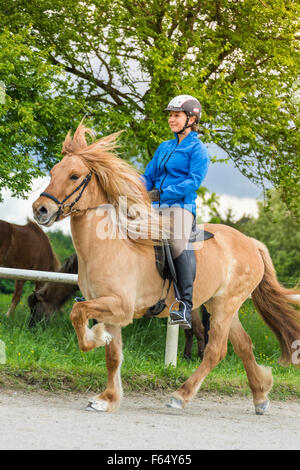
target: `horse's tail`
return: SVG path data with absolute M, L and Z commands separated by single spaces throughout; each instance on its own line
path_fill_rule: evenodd
M 270 256 L 268 250 L 265 245 L 258 241 L 254 240 L 260 252 L 264 265 L 264 274 L 260 283 L 252 293 L 252 298 L 255 306 L 265 322 L 276 335 L 281 348 L 281 357 L 280 362 L 284 365 L 290 364 L 297 344 L 300 339 L 300 312 L 293 308 L 290 304 L 300 305 L 300 290 L 290 289 L 286 289 L 278 282 L 275 270 Z

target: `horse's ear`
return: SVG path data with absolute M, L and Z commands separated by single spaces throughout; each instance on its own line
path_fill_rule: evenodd
M 72 151 L 72 142 L 71 131 L 69 131 L 68 134 L 67 134 L 62 146 L 62 152 L 61 152 L 64 156 L 67 153 Z
M 92 142 L 96 139 L 96 135 L 93 129 L 88 128 L 83 124 L 84 118 L 83 118 L 79 124 L 74 134 L 73 138 L 73 142 L 76 146 L 76 149 L 83 149 L 87 147 L 88 145 L 86 138 L 86 134 L 87 135 L 91 138 Z
M 84 149 L 88 146 L 86 139 L 86 134 L 90 136 L 92 141 L 96 140 L 95 139 L 95 132 L 91 129 L 84 126 L 83 121 L 85 119 L 82 119 L 75 132 L 72 138 L 71 131 L 69 131 L 64 141 L 62 148 L 62 154 L 64 155 L 68 153 L 73 153 L 79 150 Z

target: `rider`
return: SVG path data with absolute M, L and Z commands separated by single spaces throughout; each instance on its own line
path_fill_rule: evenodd
M 193 285 L 195 274 L 195 265 L 194 250 L 188 250 L 188 242 L 196 212 L 196 191 L 200 186 L 207 173 L 210 159 L 207 149 L 198 137 L 198 125 L 201 115 L 201 105 L 197 99 L 189 95 L 179 95 L 172 99 L 164 111 L 169 112 L 168 124 L 175 138 L 162 142 L 157 149 L 144 174 L 145 184 L 155 207 L 160 210 L 162 214 L 172 217 L 173 231 L 170 242 L 171 250 L 177 277 L 177 282 L 180 295 L 179 309 L 170 311 L 171 324 L 178 324 L 184 328 L 191 328 L 191 320 Z

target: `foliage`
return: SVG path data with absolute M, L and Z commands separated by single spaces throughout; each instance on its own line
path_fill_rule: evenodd
M 14 291 L 15 283 L 16 282 L 11 280 L 5 279 L 0 279 L 0 292 L 6 294 L 12 294 Z
M 217 194 L 213 192 L 209 192 L 209 190 L 202 185 L 197 192 L 197 224 L 201 224 L 208 220 L 212 223 L 220 223 L 220 216 L 218 211 L 220 202 Z
M 28 152 L 28 148 L 33 146 L 36 140 L 34 136 L 37 132 L 35 119 L 33 115 L 40 99 L 47 89 L 48 77 L 44 66 L 38 71 L 40 63 L 29 47 L 24 44 L 24 35 L 12 34 L 5 30 L 0 34 L 0 67 L 1 89 L 0 118 L 1 139 L 0 152 L 0 189 L 8 188 L 17 194 L 23 194 L 30 189 L 31 178 L 40 174 Z
M 11 190 L 13 194 L 24 197 L 31 187 L 32 178 L 39 176 L 49 167 L 49 160 L 48 155 L 57 155 L 60 151 L 60 145 L 65 133 L 65 127 L 74 123 L 68 116 L 67 112 L 73 110 L 77 114 L 80 107 L 80 101 L 72 102 L 71 98 L 67 96 L 63 97 L 55 95 L 55 90 L 53 85 L 55 76 L 56 83 L 61 78 L 63 87 L 62 74 L 58 68 L 46 63 L 46 51 L 38 51 L 34 38 L 30 37 L 27 29 L 17 34 L 5 29 L 0 34 L 0 86 L 1 90 L 0 99 L 0 190 L 7 188 Z
M 224 223 L 237 229 L 249 236 L 256 238 L 265 244 L 268 248 L 277 273 L 278 278 L 282 283 L 288 287 L 292 287 L 299 283 L 300 279 L 300 254 L 299 250 L 300 244 L 300 222 L 288 212 L 279 195 L 276 191 L 270 190 L 268 193 L 268 204 L 266 205 L 262 202 L 258 202 L 259 210 L 259 215 L 257 219 L 247 217 L 243 217 L 237 221 L 233 221 L 232 212 L 228 211 L 227 216 L 223 220 L 219 215 L 218 220 L 214 217 L 214 222 Z
M 259 215 L 258 219 L 249 220 L 237 225 L 236 227 L 248 235 L 258 239 L 267 245 L 275 267 L 279 279 L 289 288 L 300 282 L 300 254 L 299 250 L 300 244 L 300 222 L 289 214 L 276 192 L 269 191 L 269 202 L 266 209 L 263 203 L 259 201 Z
M 58 257 L 61 263 L 63 263 L 70 255 L 74 253 L 74 249 L 71 237 L 58 230 L 53 232 L 48 232 L 47 234 L 53 249 L 55 253 Z
M 299 209 L 299 136 L 297 129 L 299 119 L 295 97 L 298 85 L 295 79 L 299 69 L 298 43 L 299 39 L 299 3 L 293 0 L 246 0 L 242 2 L 227 0 L 150 1 L 138 0 L 87 0 L 80 2 L 76 0 L 12 0 L 8 5 L 6 1 L 0 0 L 0 25 L 6 26 L 13 35 L 25 28 L 29 33 L 24 36 L 22 61 L 25 74 L 21 81 L 23 87 L 32 63 L 29 59 L 43 57 L 42 63 L 46 74 L 52 70 L 52 88 L 56 93 L 37 93 L 33 101 L 39 109 L 37 114 L 30 112 L 23 124 L 31 123 L 31 137 L 37 142 L 32 146 L 42 163 L 49 168 L 58 157 L 62 136 L 71 126 L 75 127 L 85 113 L 98 132 L 105 133 L 125 128 L 128 132 L 123 134 L 124 156 L 136 156 L 145 164 L 151 157 L 156 146 L 170 134 L 162 111 L 170 98 L 179 93 L 189 93 L 197 96 L 203 104 L 201 138 L 206 142 L 214 142 L 225 150 L 243 173 L 257 183 L 269 180 L 280 190 L 281 196 L 296 214 Z M 11 87 L 9 74 L 3 73 L 0 77 L 7 85 L 7 96 L 14 101 L 20 86 Z M 22 146 L 22 134 L 10 146 L 11 152 Z M 9 115 L 6 119 L 14 126 L 19 117 Z M 29 80 L 28 91 L 33 86 Z

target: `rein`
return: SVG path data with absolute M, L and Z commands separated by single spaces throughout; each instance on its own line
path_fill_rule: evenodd
M 73 212 L 80 211 L 80 209 L 72 209 L 74 205 L 78 202 L 81 197 L 84 190 L 87 186 L 91 179 L 92 173 L 90 172 L 75 189 L 73 192 L 68 195 L 61 201 L 60 201 L 54 196 L 46 192 L 42 192 L 40 195 L 48 198 L 52 200 L 58 205 L 59 209 L 58 209 L 55 221 L 57 221 L 62 214 L 64 218 L 65 217 L 69 215 Z M 68 204 L 64 204 L 71 196 L 77 192 L 81 188 L 82 188 L 80 192 L 76 198 L 73 202 Z M 71 210 L 66 214 L 64 212 L 64 208 L 67 207 Z

